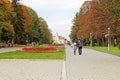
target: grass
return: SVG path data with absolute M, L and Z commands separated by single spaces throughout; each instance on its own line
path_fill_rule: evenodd
M 12 52 L 8 52 L 0 54 L 0 59 L 45 59 L 52 60 L 50 59 L 55 60 L 60 60 L 64 59 L 65 53 L 65 49 L 61 48 L 63 49 L 59 49 L 63 51 L 64 52 L 56 52 L 42 53 L 36 53 L 22 52 L 14 52 L 16 51 Z
M 35 46 L 32 48 L 45 48 L 45 45 L 40 45 L 39 46 Z
M 120 49 L 117 48 L 119 47 L 110 47 L 110 51 L 108 52 L 108 47 L 95 47 L 97 46 L 91 47 L 87 46 L 84 48 L 88 48 L 92 49 L 103 52 L 112 54 L 119 56 L 120 56 Z

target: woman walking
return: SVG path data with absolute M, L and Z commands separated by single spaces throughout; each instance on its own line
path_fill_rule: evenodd
M 74 55 L 76 55 L 77 45 L 77 43 L 74 43 L 73 46 Z

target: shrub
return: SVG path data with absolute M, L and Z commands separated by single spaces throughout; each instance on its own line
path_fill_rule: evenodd
M 40 45 L 39 46 L 35 46 L 32 48 L 45 48 L 45 45 Z

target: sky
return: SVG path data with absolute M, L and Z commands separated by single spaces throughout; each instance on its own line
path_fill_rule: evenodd
M 44 18 L 48 25 L 48 26 L 54 36 L 57 32 L 59 36 L 63 36 L 65 38 L 69 40 L 69 35 L 71 30 L 72 24 L 72 22 L 74 18 L 76 13 L 79 12 L 80 7 L 81 7 L 85 0 L 21 0 L 21 3 L 29 7 L 30 7 L 37 12 L 38 16 Z

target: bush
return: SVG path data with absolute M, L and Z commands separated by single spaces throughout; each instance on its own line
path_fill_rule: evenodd
M 45 45 L 40 45 L 39 46 L 35 46 L 32 48 L 45 48 Z
M 120 44 L 119 42 L 118 47 L 120 50 Z

